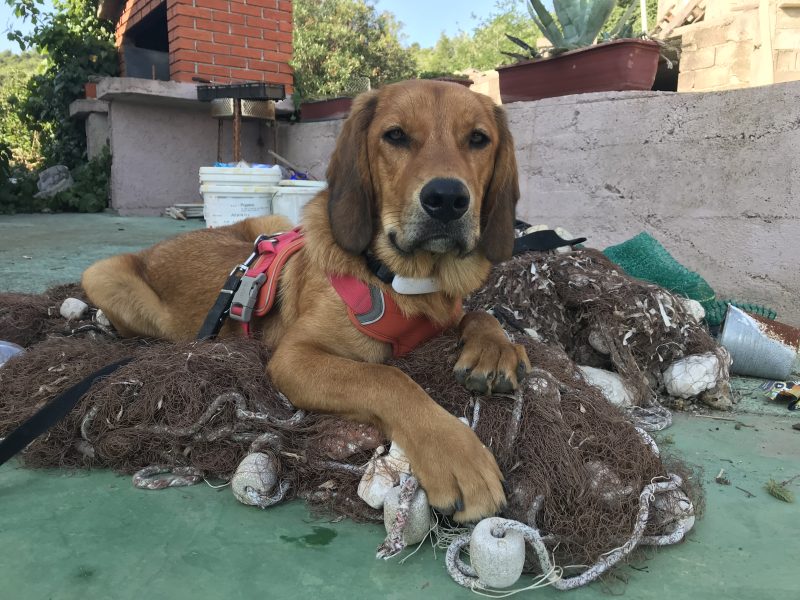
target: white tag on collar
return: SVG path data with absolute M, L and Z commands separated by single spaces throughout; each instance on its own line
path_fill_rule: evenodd
M 393 290 L 400 294 L 407 295 L 418 295 L 436 292 L 440 290 L 438 282 L 435 278 L 428 277 L 426 278 L 411 278 L 395 275 L 392 281 L 392 286 Z

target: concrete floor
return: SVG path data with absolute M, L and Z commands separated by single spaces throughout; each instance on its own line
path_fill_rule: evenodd
M 12 599 L 69 599 L 294 598 L 314 596 L 365 598 L 470 597 L 471 593 L 453 584 L 445 572 L 442 554 L 425 547 L 402 564 L 374 560 L 374 552 L 383 537 L 382 526 L 314 520 L 301 503 L 295 502 L 263 511 L 238 504 L 227 489 L 215 490 L 205 485 L 157 492 L 134 490 L 127 478 L 104 472 L 29 471 L 12 462 L 0 468 L 0 597 Z M 796 554 L 800 549 L 798 504 L 787 504 L 770 497 L 763 488 L 768 479 L 784 480 L 800 473 L 800 432 L 791 429 L 800 416 L 770 405 L 751 393 L 734 417 L 750 427 L 734 428 L 736 423 L 676 414 L 674 427 L 659 435 L 663 451 L 674 452 L 699 468 L 707 496 L 706 513 L 685 543 L 658 551 L 650 550 L 618 571 L 618 579 L 571 593 L 576 598 L 598 598 L 610 592 L 637 599 L 676 598 L 778 599 L 797 597 Z M 122 218 L 110 215 L 24 215 L 0 218 L 0 290 L 38 292 L 52 284 L 76 281 L 85 267 L 102 256 L 143 247 L 166 236 L 202 226 L 202 222 L 151 218 Z M 716 485 L 714 477 L 722 467 L 733 485 Z M 534 592 L 540 597 L 557 597 L 559 593 L 550 589 Z M 800 496 L 800 478 L 790 486 Z M 745 380 L 739 389 L 750 390 Z

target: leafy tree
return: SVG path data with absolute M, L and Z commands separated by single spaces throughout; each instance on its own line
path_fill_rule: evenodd
M 27 84 L 27 94 L 17 107 L 20 120 L 29 132 L 39 136 L 44 166 L 63 163 L 72 169 L 85 160 L 85 137 L 82 124 L 69 117 L 69 103 L 83 96 L 83 86 L 92 76 L 115 75 L 119 72 L 117 54 L 114 46 L 113 25 L 96 17 L 98 0 L 55 0 L 53 12 L 41 12 L 39 0 L 5 0 L 22 16 L 28 18 L 33 26 L 32 32 L 26 36 L 17 31 L 9 33 L 9 38 L 18 42 L 22 48 L 35 48 L 46 54 L 44 69 L 31 77 Z
M 341 95 L 350 88 L 353 77 L 369 77 L 374 87 L 388 81 L 407 78 L 414 73 L 414 61 L 411 53 L 400 44 L 400 24 L 390 12 L 376 12 L 376 8 L 365 0 L 294 0 L 294 41 L 292 65 L 294 69 L 296 92 L 301 99 Z
M 443 32 L 434 47 L 425 49 L 411 46 L 417 62 L 419 71 L 454 72 L 470 68 L 485 70 L 494 68 L 509 61 L 508 57 L 503 56 L 502 51 L 512 51 L 517 47 L 506 38 L 506 33 L 521 38 L 533 44 L 541 34 L 525 10 L 524 3 L 514 0 L 496 0 L 492 14 L 478 22 L 471 33 L 461 31 L 451 38 Z
M 639 6 L 639 0 L 617 0 L 617 5 L 613 11 L 609 19 L 609 23 L 617 23 L 631 4 L 635 4 L 634 14 L 636 15 L 633 26 L 633 31 L 635 35 L 643 31 Z M 656 21 L 658 8 L 658 0 L 647 0 L 646 6 L 647 10 L 647 20 L 648 28 L 651 29 L 654 27 Z
M 20 106 L 25 103 L 28 95 L 27 85 L 32 75 L 38 71 L 44 61 L 44 57 L 34 52 L 28 52 L 18 55 L 6 50 L 0 54 L 0 141 L 7 147 L 14 159 L 9 158 L 10 166 L 34 167 L 41 162 L 41 150 L 38 135 L 28 130 L 20 115 Z

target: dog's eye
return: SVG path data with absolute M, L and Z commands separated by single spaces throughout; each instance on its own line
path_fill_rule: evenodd
M 399 127 L 395 127 L 385 132 L 383 136 L 385 140 L 394 145 L 404 145 L 408 143 L 408 138 L 405 132 Z
M 469 142 L 471 147 L 480 149 L 484 147 L 489 144 L 489 139 L 487 135 L 481 131 L 475 130 L 470 134 Z

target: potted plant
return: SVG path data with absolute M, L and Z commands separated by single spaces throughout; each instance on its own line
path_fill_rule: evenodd
M 370 79 L 366 77 L 352 77 L 333 94 L 312 94 L 301 101 L 300 106 L 300 117 L 303 122 L 310 122 L 339 119 L 343 119 L 349 114 L 353 99 L 357 94 L 370 89 Z
M 658 66 L 660 45 L 656 42 L 632 37 L 633 2 L 620 20 L 610 31 L 603 33 L 617 0 L 554 0 L 555 20 L 539 0 L 528 0 L 528 12 L 551 45 L 545 52 L 546 57 L 536 48 L 513 36 L 506 36 L 526 53 L 504 53 L 520 60 L 514 64 L 498 68 L 500 93 L 503 103 L 601 91 L 651 90 Z

